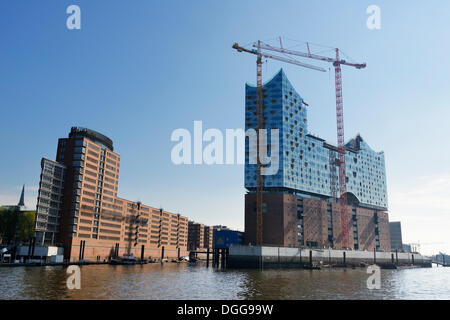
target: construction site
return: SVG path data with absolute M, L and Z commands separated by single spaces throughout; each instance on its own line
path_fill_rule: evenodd
M 384 153 L 372 150 L 359 134 L 348 141 L 344 140 L 344 124 L 342 78 L 342 66 L 360 72 L 367 64 L 350 62 L 340 58 L 340 50 L 336 48 L 333 56 L 324 56 L 312 53 L 309 44 L 305 43 L 305 51 L 284 49 L 281 37 L 277 46 L 271 45 L 258 40 L 249 49 L 236 43 L 231 47 L 239 52 L 256 56 L 256 86 L 245 84 L 245 129 L 270 130 L 276 127 L 279 131 L 279 171 L 273 175 L 262 175 L 261 148 L 267 147 L 259 134 L 255 151 L 246 140 L 245 185 L 245 233 L 244 246 L 230 248 L 228 267 L 262 266 L 265 257 L 277 261 L 275 265 L 280 266 L 280 261 L 286 261 L 286 265 L 296 261 L 300 263 L 305 260 L 310 267 L 315 262 L 327 261 L 338 264 L 349 262 L 349 253 L 353 264 L 373 262 L 382 253 L 377 263 L 404 265 L 418 263 L 428 266 L 430 261 L 416 253 L 415 259 L 410 255 L 404 256 L 395 251 L 391 252 L 389 228 L 388 202 Z M 300 61 L 298 58 L 317 61 L 334 67 L 336 107 L 337 146 L 309 133 L 307 122 L 308 105 L 290 82 L 282 68 L 271 79 L 263 83 L 262 76 L 263 59 L 274 60 L 325 73 L 325 68 Z M 249 162 L 249 153 L 256 151 L 258 155 L 256 165 Z M 280 260 L 280 249 L 284 258 Z M 371 253 L 368 261 L 367 251 Z M 329 259 L 325 259 L 324 250 Z

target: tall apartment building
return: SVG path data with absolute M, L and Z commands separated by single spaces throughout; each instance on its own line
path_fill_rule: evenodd
M 92 259 L 106 259 L 112 255 L 129 252 L 139 257 L 143 250 L 145 257 L 160 257 L 164 252 L 164 257 L 174 257 L 187 255 L 187 218 L 182 216 L 118 197 L 118 186 L 120 166 L 120 155 L 114 152 L 112 140 L 102 134 L 86 128 L 72 127 L 68 137 L 59 139 L 56 158 L 56 162 L 46 159 L 42 159 L 42 170 L 37 209 L 37 221 L 56 217 L 55 223 L 40 224 L 35 234 L 46 243 L 61 243 L 64 247 L 65 257 L 72 260 L 77 258 Z M 60 179 L 55 179 L 57 174 Z M 51 199 L 58 202 L 52 203 Z
M 402 251 L 403 249 L 402 234 L 401 226 L 401 222 L 399 221 L 395 221 L 397 222 L 390 222 L 389 225 L 390 237 L 391 249 L 393 250 L 397 250 Z
M 205 231 L 205 227 L 204 225 L 199 223 L 195 223 L 194 221 L 189 221 L 188 224 L 188 250 L 191 251 L 198 250 L 204 248 Z
M 214 234 L 214 230 L 212 226 L 206 226 L 203 224 L 197 223 L 193 221 L 188 221 L 188 250 L 192 251 L 206 249 L 208 248 L 211 249 L 213 248 Z
M 214 230 L 212 226 L 205 226 L 204 229 L 204 246 L 202 247 L 212 249 L 213 247 L 214 239 Z
M 329 144 L 324 140 L 309 133 L 307 123 L 307 105 L 291 84 L 282 69 L 270 80 L 264 84 L 263 117 L 263 127 L 268 130 L 268 140 L 270 144 L 270 129 L 279 129 L 279 168 L 276 174 L 264 176 L 263 215 L 263 244 L 291 247 L 303 246 L 343 248 L 341 229 L 340 210 L 336 200 L 339 196 L 339 171 L 337 166 L 338 152 L 337 147 Z M 359 134 L 346 144 L 346 172 L 348 207 L 348 217 L 349 243 L 352 249 L 389 250 L 390 246 L 387 209 L 387 197 L 384 152 L 374 152 Z M 256 165 L 249 163 L 250 141 L 246 140 L 245 185 L 247 192 L 245 199 L 245 243 L 256 243 Z M 246 97 L 245 101 L 246 115 L 245 121 L 246 129 L 256 129 L 257 87 L 246 84 Z
M 35 226 L 35 231 L 36 241 L 38 245 L 55 245 L 60 236 L 60 229 L 61 211 L 63 199 L 64 181 L 66 173 L 66 167 L 64 164 L 44 158 L 41 161 L 41 173 L 38 193 Z

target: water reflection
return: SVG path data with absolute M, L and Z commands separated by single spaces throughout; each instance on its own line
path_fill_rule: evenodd
M 381 290 L 367 290 L 366 280 L 369 276 L 364 269 L 278 270 L 220 270 L 208 268 L 201 264 L 183 264 L 167 263 L 130 266 L 111 266 L 107 265 L 81 266 L 81 290 L 68 290 L 66 284 L 67 276 L 65 267 L 30 267 L 0 268 L 0 276 L 1 282 L 0 299 L 214 299 L 218 300 L 239 299 L 405 299 L 450 299 L 450 268 L 382 270 L 381 277 Z

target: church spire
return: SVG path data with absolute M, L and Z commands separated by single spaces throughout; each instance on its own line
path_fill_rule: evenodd
M 25 206 L 24 199 L 25 184 L 24 183 L 22 190 L 19 203 L 18 202 L 18 206 Z

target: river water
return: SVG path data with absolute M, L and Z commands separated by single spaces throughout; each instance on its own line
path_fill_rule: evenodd
M 366 281 L 370 275 L 366 273 L 366 269 L 279 270 L 223 270 L 208 268 L 203 264 L 174 263 L 128 266 L 119 266 L 101 265 L 81 266 L 81 289 L 68 289 L 66 284 L 68 276 L 64 267 L 26 267 L 0 268 L 0 299 L 201 299 L 225 300 L 232 299 L 403 299 L 450 299 L 450 268 L 439 267 L 415 269 L 381 270 L 381 289 L 368 290 Z

